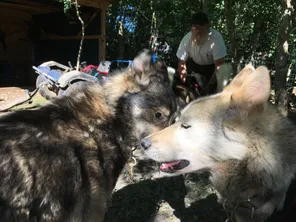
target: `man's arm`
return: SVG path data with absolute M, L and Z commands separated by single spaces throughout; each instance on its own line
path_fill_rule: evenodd
M 188 49 L 188 42 L 191 37 L 191 33 L 189 31 L 183 38 L 179 45 L 176 55 L 179 60 L 178 69 L 179 74 L 182 82 L 185 83 L 186 79 L 186 73 L 187 75 L 186 66 L 186 60 L 187 60 L 189 56 Z
M 214 61 L 215 65 L 215 70 L 219 70 L 220 66 L 225 63 L 225 59 L 223 58 L 219 58 L 221 59 L 218 59 Z

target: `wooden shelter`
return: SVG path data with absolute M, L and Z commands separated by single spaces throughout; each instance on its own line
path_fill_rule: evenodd
M 65 14 L 63 10 L 63 4 L 57 0 L 1 0 L 0 5 L 0 86 L 15 85 L 26 85 L 34 83 L 36 76 L 32 69 L 32 65 L 38 65 L 42 62 L 49 60 L 55 60 L 61 63 L 66 63 L 70 61 L 75 64 L 81 36 L 81 25 L 77 17 L 74 9 Z M 105 59 L 105 39 L 106 32 L 105 28 L 106 18 L 106 11 L 112 0 L 78 0 L 80 7 L 81 16 L 85 24 L 85 38 L 82 59 L 92 63 L 98 64 L 99 61 Z

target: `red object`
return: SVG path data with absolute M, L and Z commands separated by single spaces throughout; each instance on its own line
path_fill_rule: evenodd
M 83 72 L 87 72 L 91 70 L 92 69 L 96 69 L 99 67 L 97 66 L 93 65 L 89 65 L 82 69 Z
M 101 74 L 108 75 L 108 72 L 98 72 L 98 74 Z

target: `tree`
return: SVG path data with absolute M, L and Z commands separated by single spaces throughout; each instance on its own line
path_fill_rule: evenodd
M 288 113 L 287 99 L 286 80 L 288 72 L 288 51 L 290 32 L 292 27 L 292 23 L 294 15 L 294 8 L 292 4 L 291 4 L 293 0 L 283 0 L 282 4 L 282 8 L 283 14 L 281 19 L 279 28 L 278 33 L 278 45 L 276 55 L 276 61 L 275 84 L 275 93 L 276 105 L 278 106 L 279 110 L 283 115 L 287 115 Z
M 236 18 L 235 12 L 233 8 L 234 3 L 235 4 L 234 0 L 225 0 L 225 13 L 227 29 L 228 32 L 229 44 L 230 57 L 232 58 L 233 70 L 234 73 L 237 73 L 238 67 L 237 67 L 239 63 L 240 58 L 238 55 L 238 50 L 236 46 L 236 37 L 235 20 L 235 16 Z

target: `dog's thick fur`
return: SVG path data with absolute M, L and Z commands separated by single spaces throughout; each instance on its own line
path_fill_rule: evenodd
M 0 117 L 0 221 L 94 221 L 98 222 L 103 220 L 107 205 L 108 199 L 133 147 L 138 145 L 140 139 L 167 126 L 171 115 L 176 109 L 175 99 L 172 91 L 169 86 L 165 65 L 161 61 L 153 65 L 150 52 L 144 51 L 134 59 L 132 68 L 113 75 L 102 85 L 98 83 L 86 83 L 68 96 L 58 98 L 51 103 L 35 110 L 19 111 Z
M 288 187 L 295 176 L 296 166 L 296 133 L 295 126 L 277 112 L 268 102 L 270 91 L 270 82 L 269 71 L 262 65 L 255 70 L 253 66 L 247 65 L 221 93 L 194 101 L 182 110 L 180 117 L 173 125 L 142 140 L 142 145 L 147 155 L 151 158 L 163 164 L 159 168 L 168 175 L 176 175 L 201 170 L 211 171 L 211 182 L 218 192 L 221 201 L 226 209 L 233 213 L 234 221 L 265 221 L 273 212 L 282 209 Z M 180 163 L 186 164 L 180 167 Z

